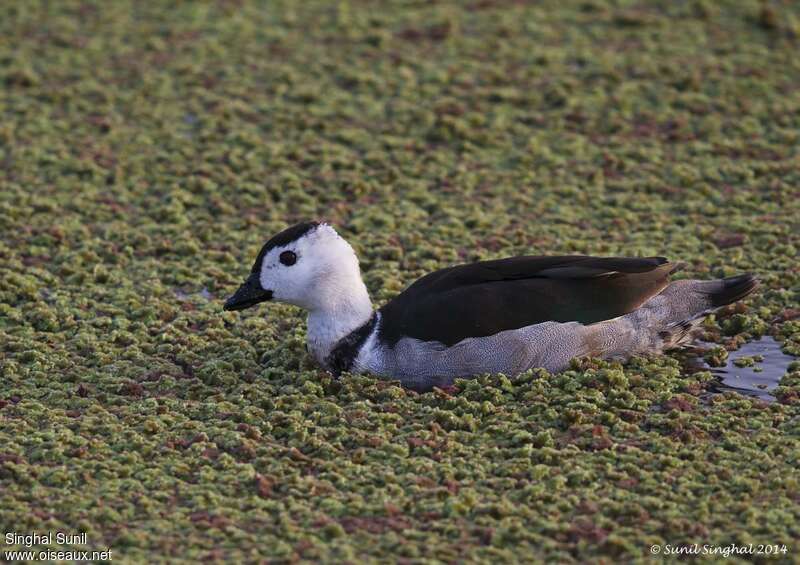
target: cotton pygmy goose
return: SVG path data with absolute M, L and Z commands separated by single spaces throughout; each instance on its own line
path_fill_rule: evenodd
M 455 378 L 490 373 L 513 375 L 538 366 L 555 372 L 567 368 L 572 358 L 589 356 L 620 360 L 634 354 L 656 353 L 688 342 L 692 327 L 713 310 L 741 299 L 757 287 L 757 279 L 751 273 L 711 281 L 668 279 L 681 266 L 662 257 L 637 258 L 574 256 L 521 256 L 449 267 L 423 276 L 377 311 L 373 307 L 360 273 L 358 258 L 352 248 L 328 223 L 300 223 L 277 234 L 263 246 L 245 283 L 225 302 L 225 310 L 240 310 L 271 299 L 308 309 L 307 347 L 319 364 L 337 376 L 344 371 L 373 373 L 419 390 L 451 384 Z

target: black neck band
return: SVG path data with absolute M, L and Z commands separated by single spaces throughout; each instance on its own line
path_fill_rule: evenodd
M 377 323 L 378 318 L 377 313 L 373 313 L 369 320 L 359 327 L 339 340 L 326 358 L 324 362 L 335 377 L 339 377 L 342 372 L 350 371 L 357 356 L 361 348 L 373 330 Z

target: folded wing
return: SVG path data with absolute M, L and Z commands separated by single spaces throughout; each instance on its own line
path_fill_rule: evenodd
M 679 267 L 662 257 L 636 258 L 573 256 L 525 256 L 463 265 L 439 270 L 422 277 L 381 309 L 381 337 L 392 345 L 405 335 L 425 341 L 437 341 L 449 346 L 469 337 L 481 337 L 546 321 L 593 323 L 629 313 L 663 289 L 668 283 L 668 276 Z

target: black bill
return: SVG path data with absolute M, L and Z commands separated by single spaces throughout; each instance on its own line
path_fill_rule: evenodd
M 250 307 L 262 302 L 271 300 L 273 295 L 272 290 L 264 290 L 261 286 L 258 274 L 252 274 L 224 304 L 224 310 L 229 311 L 242 310 Z

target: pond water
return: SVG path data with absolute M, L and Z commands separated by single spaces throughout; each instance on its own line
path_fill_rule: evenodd
M 781 351 L 781 343 L 766 335 L 761 339 L 743 344 L 738 350 L 730 352 L 725 367 L 710 367 L 700 355 L 693 359 L 693 369 L 710 371 L 718 380 L 716 384 L 709 387 L 712 392 L 719 393 L 729 391 L 735 391 L 745 395 L 757 397 L 769 402 L 774 401 L 775 397 L 771 393 L 785 374 L 790 363 L 798 359 Z M 755 362 L 750 366 L 741 367 L 736 365 L 735 360 L 745 358 L 756 358 Z M 716 344 L 700 342 L 701 350 L 712 347 Z

